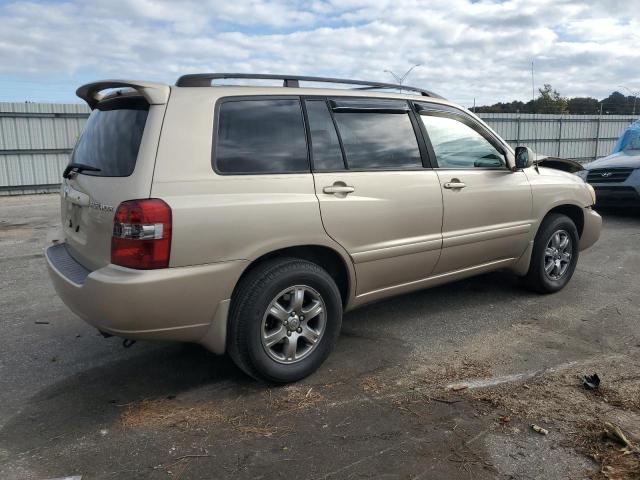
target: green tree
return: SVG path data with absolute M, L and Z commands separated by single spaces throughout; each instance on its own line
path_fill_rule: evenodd
M 602 105 L 602 112 L 606 114 L 621 114 L 630 115 L 633 111 L 634 101 L 636 105 L 636 113 L 640 113 L 640 99 L 632 96 L 626 96 L 619 92 L 614 91 L 606 98 L 600 101 L 591 97 L 582 97 L 566 98 L 562 96 L 547 83 L 539 90 L 539 96 L 534 101 L 530 100 L 525 103 L 521 101 L 501 102 L 491 105 L 476 107 L 475 111 L 479 113 L 545 113 L 558 114 L 562 113 L 577 114 L 598 114 Z
M 618 91 L 614 91 L 606 98 L 602 100 L 603 112 L 611 114 L 630 114 L 632 113 L 634 98 L 631 96 L 627 97 Z
M 539 89 L 539 95 L 535 102 L 535 113 L 554 114 L 568 113 L 568 99 L 560 95 L 558 91 L 554 90 L 550 84 L 545 84 L 544 87 Z
M 591 97 L 575 97 L 568 100 L 568 113 L 573 114 L 595 114 L 599 113 L 600 106 L 600 102 L 596 99 Z

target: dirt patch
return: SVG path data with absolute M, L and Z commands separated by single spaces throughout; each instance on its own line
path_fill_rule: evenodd
M 395 379 L 395 381 L 390 381 L 388 373 L 384 372 L 379 375 L 368 375 L 360 380 L 360 387 L 366 392 L 383 395 L 392 391 L 405 391 L 411 394 L 426 394 L 430 392 L 439 392 L 447 385 L 458 380 L 487 377 L 491 371 L 488 363 L 479 362 L 466 359 L 461 359 L 453 362 L 434 364 L 411 371 Z
M 126 407 L 120 417 L 120 426 L 125 429 L 149 429 L 175 427 L 185 430 L 206 430 L 210 425 L 227 426 L 244 435 L 251 436 L 271 437 L 275 435 L 288 433 L 292 430 L 285 426 L 274 424 L 261 415 L 252 414 L 245 410 L 234 411 L 231 409 L 225 410 L 221 407 L 211 402 L 184 405 L 174 400 L 162 399 L 147 399 Z
M 584 368 L 575 367 L 556 373 L 545 374 L 517 384 L 505 384 L 485 389 L 471 390 L 465 393 L 466 397 L 487 404 L 495 410 L 504 411 L 508 419 L 519 418 L 528 423 L 533 423 L 562 436 L 561 446 L 572 448 L 597 462 L 600 467 L 594 478 L 628 479 L 640 479 L 640 450 L 636 444 L 624 445 L 604 433 L 606 422 L 615 423 L 631 440 L 636 443 L 634 432 L 640 430 L 639 416 L 640 410 L 640 377 L 636 374 L 638 366 L 635 362 L 617 360 L 597 364 L 597 370 L 603 384 L 597 391 L 585 390 L 578 376 L 585 373 Z M 495 426 L 495 430 L 503 430 L 506 422 L 502 422 L 498 419 Z
M 580 425 L 580 429 L 583 433 L 583 437 L 574 439 L 581 452 L 589 456 L 600 465 L 599 476 L 614 480 L 621 479 L 640 479 L 640 448 L 637 443 L 630 440 L 627 432 L 620 431 L 621 438 L 612 432 L 621 428 L 609 422 L 591 421 Z
M 359 382 L 364 392 L 371 393 L 379 394 L 385 390 L 387 383 L 382 381 L 383 379 L 379 377 L 375 376 L 366 376 Z
M 440 390 L 448 385 L 464 380 L 488 377 L 491 373 L 491 368 L 489 363 L 474 361 L 467 359 L 462 359 L 457 362 L 440 364 L 430 367 L 419 373 L 419 384 L 430 389 Z
M 276 390 L 269 390 L 266 395 L 271 409 L 276 411 L 285 411 L 289 413 L 296 410 L 308 408 L 316 405 L 325 400 L 324 396 L 317 387 L 301 387 L 293 385 Z
M 197 426 L 219 423 L 225 420 L 224 415 L 210 404 L 199 404 L 186 406 L 182 405 L 177 405 L 175 401 L 164 399 L 146 399 L 138 403 L 126 407 L 120 417 L 120 425 L 125 428 L 136 428 L 181 427 L 187 429 Z
M 406 388 L 407 395 L 405 399 L 399 399 L 400 402 L 404 400 L 410 401 L 431 400 L 440 400 L 446 403 L 452 402 L 464 388 L 459 382 L 477 378 L 483 378 L 489 376 L 491 372 L 489 364 L 461 358 L 459 361 L 432 365 L 413 372 L 410 377 L 406 377 L 399 382 Z
M 324 401 L 324 396 L 316 388 L 289 386 L 276 390 L 269 390 L 261 393 L 261 403 L 265 406 L 264 415 L 254 413 L 253 409 L 243 408 L 243 402 L 222 404 L 210 401 L 198 401 L 191 398 L 179 399 L 146 399 L 124 407 L 119 420 L 120 426 L 125 429 L 156 428 L 174 427 L 186 430 L 206 429 L 211 425 L 220 425 L 229 427 L 243 435 L 250 436 L 270 437 L 287 434 L 292 431 L 291 427 L 282 424 L 281 420 L 271 421 L 270 419 L 288 415 L 296 411 L 312 407 Z

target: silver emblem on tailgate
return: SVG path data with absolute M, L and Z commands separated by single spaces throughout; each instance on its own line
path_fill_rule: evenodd
M 106 212 L 110 212 L 114 210 L 114 207 L 110 205 L 103 204 L 93 200 L 92 199 L 89 203 L 89 207 L 95 209 Z

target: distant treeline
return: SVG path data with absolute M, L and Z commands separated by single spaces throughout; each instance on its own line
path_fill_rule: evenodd
M 501 102 L 488 106 L 475 107 L 475 112 L 482 113 L 528 113 L 551 114 L 597 114 L 601 113 L 606 114 L 629 115 L 640 113 L 640 102 L 637 97 L 624 95 L 617 91 L 612 92 L 607 98 L 600 100 L 590 97 L 580 97 L 568 98 L 562 96 L 547 83 L 539 90 L 539 96 L 535 99 L 527 102 L 515 101 L 505 103 Z

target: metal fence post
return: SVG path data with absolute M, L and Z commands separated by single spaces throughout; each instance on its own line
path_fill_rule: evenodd
M 601 116 L 598 116 L 597 123 L 597 128 L 596 132 L 595 143 L 594 160 L 598 158 L 598 151 L 600 135 L 601 121 Z
M 562 117 L 562 116 L 558 119 L 559 127 L 558 136 L 558 140 L 557 157 L 560 158 L 561 152 L 562 131 L 563 122 Z
M 517 135 L 516 146 L 519 146 L 520 144 L 520 129 L 521 121 L 520 123 L 521 118 L 519 115 L 517 118 Z

